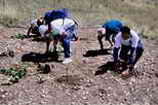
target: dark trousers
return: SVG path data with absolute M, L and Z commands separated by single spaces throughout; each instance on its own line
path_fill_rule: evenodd
M 100 45 L 100 48 L 103 49 L 103 43 L 102 40 L 104 36 L 105 38 L 105 40 L 109 41 L 109 42 L 112 46 L 112 41 L 114 44 L 114 41 L 115 37 L 118 32 L 115 32 L 109 29 L 106 29 L 106 34 L 100 35 L 98 35 L 98 41 Z
M 67 58 L 71 57 L 71 50 L 70 52 L 71 48 L 70 49 L 71 45 L 71 41 L 74 39 L 74 35 L 76 34 L 76 27 L 74 26 L 69 27 L 67 30 L 66 30 L 68 34 L 66 35 L 62 38 L 61 39 L 62 45 L 63 43 L 64 51 L 64 57 Z
M 129 54 L 131 50 L 131 46 L 126 46 L 122 45 L 121 48 L 119 56 L 121 60 L 122 59 L 127 62 L 129 62 L 129 60 L 130 54 Z M 133 60 L 133 65 L 135 65 L 142 55 L 144 50 L 144 48 L 142 47 L 138 47 L 134 50 L 136 50 L 135 53 L 134 62 Z
M 39 31 L 37 26 L 36 26 L 32 29 L 31 33 L 33 34 L 40 35 Z

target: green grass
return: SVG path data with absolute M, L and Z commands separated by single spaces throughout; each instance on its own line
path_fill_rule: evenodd
M 27 69 L 29 65 L 27 64 L 22 64 L 18 67 L 13 67 L 6 69 L 0 69 L 0 73 L 5 75 L 9 77 L 10 82 L 15 83 L 17 82 L 26 75 L 27 71 L 25 70 Z
M 19 39 L 24 40 L 22 39 L 28 38 L 28 36 L 23 34 L 19 34 L 21 33 L 17 34 L 13 36 L 10 37 L 14 39 Z

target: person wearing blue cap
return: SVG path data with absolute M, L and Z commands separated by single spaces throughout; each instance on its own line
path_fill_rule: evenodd
M 102 27 L 97 30 L 98 34 L 98 41 L 100 45 L 100 49 L 103 50 L 103 44 L 102 39 L 104 36 L 106 40 L 110 43 L 111 47 L 113 46 L 114 38 L 116 35 L 120 30 L 123 26 L 122 22 L 121 22 L 118 20 L 110 20 L 106 22 L 102 25 Z

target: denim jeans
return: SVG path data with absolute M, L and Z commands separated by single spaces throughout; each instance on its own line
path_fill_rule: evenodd
M 70 52 L 71 48 L 70 49 L 71 45 L 71 41 L 73 40 L 75 32 L 76 32 L 76 30 L 75 26 L 73 26 L 69 28 L 65 31 L 68 33 L 64 38 L 62 38 L 61 42 L 62 42 L 64 49 L 64 57 L 67 58 L 71 57 L 71 50 Z

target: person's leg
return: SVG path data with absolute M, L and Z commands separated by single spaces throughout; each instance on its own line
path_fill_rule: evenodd
M 57 50 L 57 48 L 58 40 L 54 40 L 53 43 L 54 49 L 53 47 L 53 52 L 56 52 Z
M 49 51 L 49 48 L 51 41 L 49 38 L 47 39 L 46 40 L 46 53 L 50 52 Z
M 112 34 L 112 33 L 109 29 L 105 29 L 108 31 L 106 31 L 106 35 L 104 36 L 106 36 L 106 40 L 109 42 L 111 47 L 113 47 L 113 44 L 111 39 L 110 38 Z
M 71 41 L 73 40 L 74 36 L 73 36 L 75 29 L 75 27 L 74 26 L 70 27 L 67 31 L 67 35 L 66 36 L 62 38 L 63 48 L 64 46 L 64 51 L 65 61 L 64 59 L 63 64 L 66 64 L 72 62 L 71 57 Z
M 120 62 L 121 66 L 121 72 L 122 72 L 127 69 L 128 60 L 128 56 L 129 48 L 130 47 L 122 45 L 121 48 L 119 56 L 121 60 Z
M 102 35 L 101 33 L 99 34 L 98 35 L 98 41 L 100 45 L 100 49 L 103 50 L 103 44 L 102 40 L 105 35 Z
M 138 61 L 142 55 L 144 51 L 144 49 L 142 48 L 137 48 L 136 50 L 136 54 L 135 59 L 133 65 L 135 65 Z
M 63 42 L 64 52 L 64 57 L 66 58 L 70 58 L 71 54 L 70 53 L 70 40 L 69 40 L 65 38 L 64 40 L 63 38 Z
M 62 63 L 64 64 L 68 64 L 68 63 L 72 62 L 71 55 L 70 44 L 71 40 L 65 39 L 63 41 L 64 52 L 64 56 L 65 58 Z
M 121 48 L 119 56 L 121 60 L 126 61 L 124 62 L 128 62 L 128 53 L 130 49 L 130 47 L 122 45 Z
M 57 46 L 59 38 L 59 36 L 55 36 L 54 38 L 53 36 L 53 45 L 54 49 L 53 47 L 53 52 L 56 52 L 57 50 Z
M 111 40 L 109 38 L 108 41 L 110 44 L 112 48 L 113 46 L 113 44 Z

